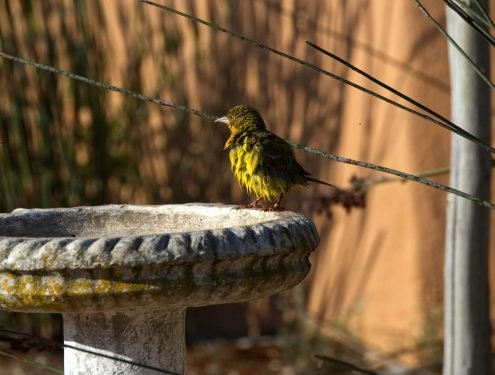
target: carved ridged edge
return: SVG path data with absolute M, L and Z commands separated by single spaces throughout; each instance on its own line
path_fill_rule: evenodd
M 318 245 L 319 239 L 316 229 L 311 220 L 301 215 L 291 214 L 280 219 L 253 225 L 191 232 L 137 236 L 94 238 L 80 238 L 66 237 L 42 238 L 0 237 L 0 271 L 26 272 L 31 271 L 47 272 L 77 269 L 111 268 L 118 267 L 136 267 L 166 263 L 191 263 L 199 261 L 216 261 L 253 255 L 262 256 L 271 255 L 276 251 L 282 253 L 289 252 L 296 248 L 302 247 L 312 250 Z
M 92 238 L 16 238 L 0 237 L 0 306 L 5 309 L 21 311 L 44 311 L 49 312 L 123 310 L 154 305 L 181 306 L 195 306 L 242 301 L 264 296 L 289 288 L 301 281 L 310 269 L 308 258 L 310 252 L 315 249 L 319 241 L 316 229 L 311 220 L 301 215 L 286 213 L 280 219 L 253 225 L 185 233 L 107 238 L 98 239 Z

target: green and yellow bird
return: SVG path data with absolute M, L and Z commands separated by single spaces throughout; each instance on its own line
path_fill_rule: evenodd
M 225 145 L 225 149 L 229 149 L 229 156 L 233 172 L 242 187 L 246 189 L 248 194 L 256 196 L 256 200 L 250 204 L 243 207 L 261 208 L 267 210 L 283 210 L 281 202 L 285 194 L 295 185 L 301 185 L 305 186 L 311 183 L 318 183 L 334 187 L 334 185 L 312 178 L 308 172 L 304 170 L 296 160 L 292 146 L 283 139 L 266 129 L 265 123 L 257 110 L 247 105 L 237 105 L 229 110 L 225 116 L 214 121 L 228 125 L 231 134 Z M 266 202 L 276 202 L 271 206 L 261 207 L 257 205 L 262 199 Z

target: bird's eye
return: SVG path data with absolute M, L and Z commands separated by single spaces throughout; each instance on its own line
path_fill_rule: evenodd
M 236 116 L 234 114 L 232 117 L 232 120 L 235 120 L 236 118 Z

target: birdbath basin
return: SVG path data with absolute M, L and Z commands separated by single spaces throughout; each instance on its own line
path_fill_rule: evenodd
M 291 212 L 265 212 L 257 210 L 237 210 L 229 206 L 201 204 L 150 206 L 122 205 L 45 209 L 18 209 L 9 214 L 0 214 L 0 309 L 13 311 L 62 313 L 64 324 L 64 374 L 155 374 L 164 373 L 181 374 L 186 373 L 184 319 L 186 307 L 246 301 L 275 293 L 293 286 L 300 282 L 310 269 L 309 255 L 319 242 L 314 224 L 307 217 Z

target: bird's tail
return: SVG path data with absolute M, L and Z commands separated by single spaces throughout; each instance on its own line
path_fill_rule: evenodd
M 307 181 L 321 184 L 326 185 L 330 187 L 336 187 L 336 186 L 331 184 L 314 178 L 309 176 L 305 176 L 305 177 Z

